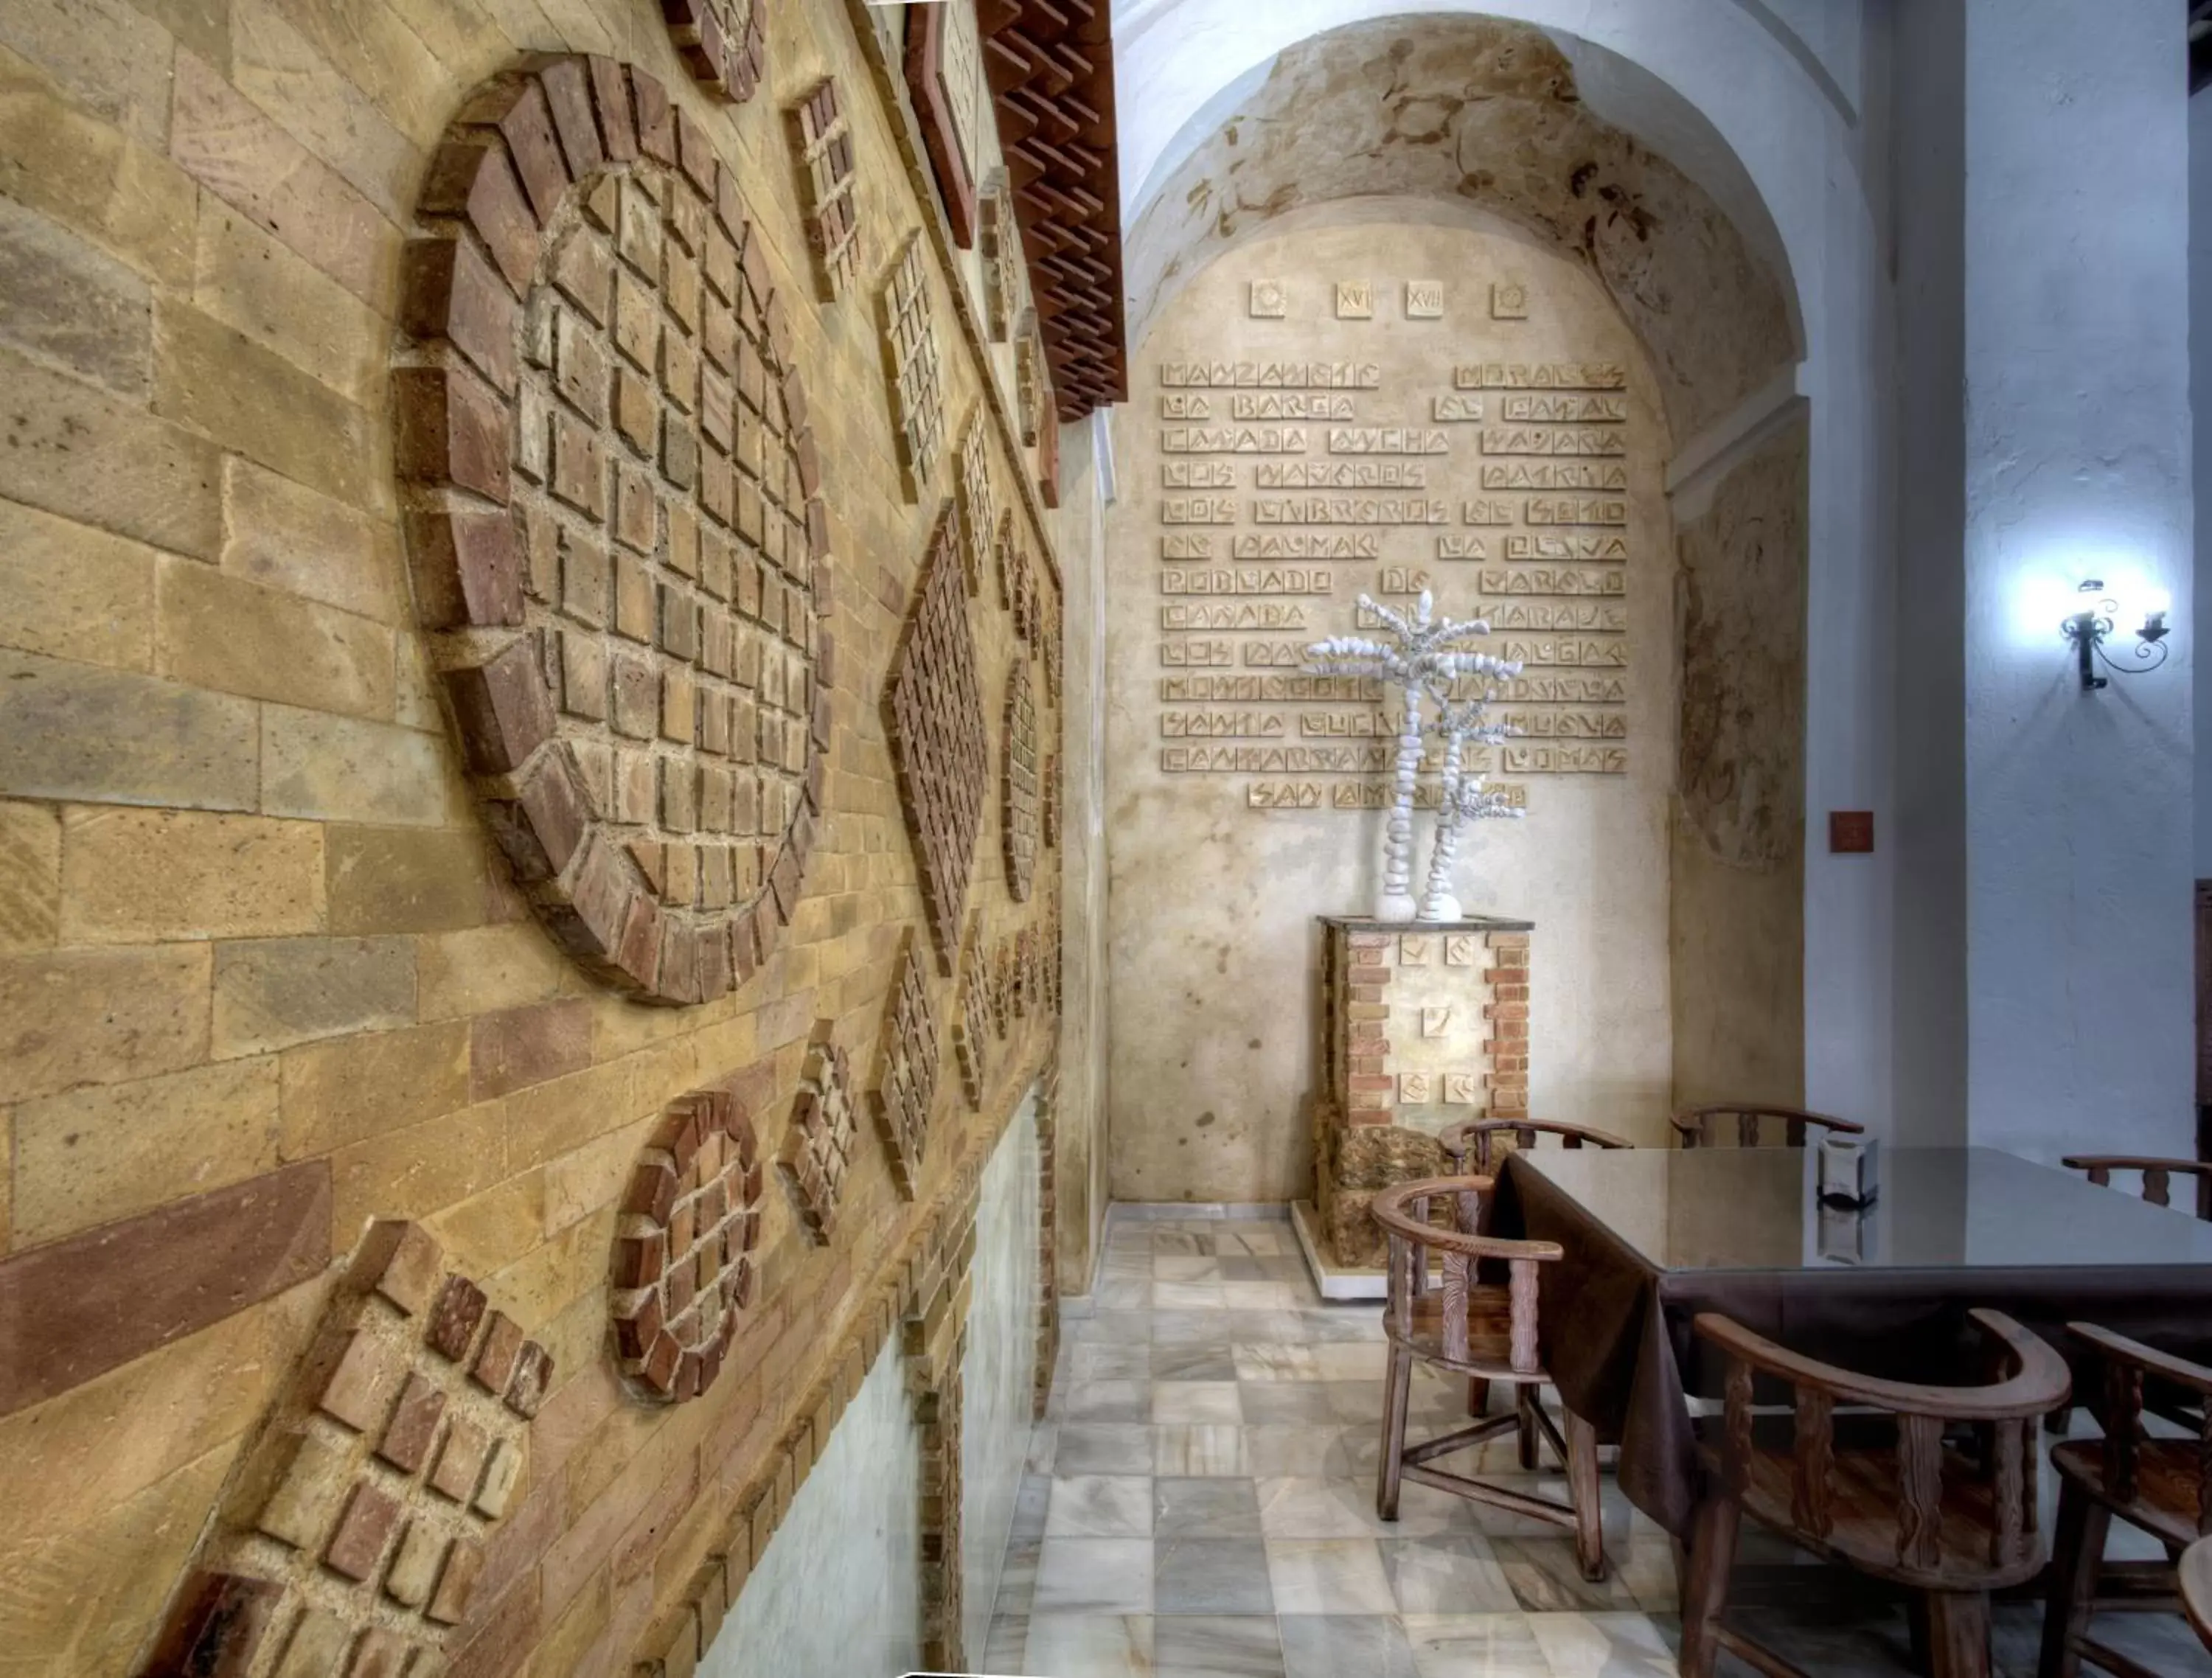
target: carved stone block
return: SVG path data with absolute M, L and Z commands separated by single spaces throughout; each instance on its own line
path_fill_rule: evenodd
M 1374 289 L 1371 280 L 1339 280 L 1334 286 L 1335 316 L 1340 319 L 1370 319 L 1374 312 Z
M 751 974 L 794 911 L 818 808 L 832 712 L 817 672 L 829 655 L 828 523 L 804 392 L 736 179 L 652 77 L 599 60 L 568 57 L 494 82 L 467 105 L 433 160 L 402 266 L 402 350 L 393 373 L 395 447 L 416 593 L 488 824 L 554 939 L 595 976 L 646 1000 L 685 1005 L 718 998 Z M 510 216 L 493 208 L 520 173 L 531 202 Z M 756 789 L 742 807 L 720 796 L 740 773 Z
M 915 844 L 940 972 L 950 976 L 957 957 L 973 857 L 989 778 L 987 733 L 972 632 L 963 582 L 957 514 L 948 503 L 940 514 L 924 563 L 922 580 L 893 663 L 886 697 L 887 725 L 906 821 Z
M 380 1222 L 371 1227 L 332 1296 L 307 1356 L 278 1399 L 198 1545 L 147 1670 L 265 1678 L 335 1671 L 349 1645 L 355 1650 L 352 1672 L 441 1669 L 460 1643 L 450 1630 L 467 1614 L 486 1542 L 509 1507 L 524 1465 L 528 1426 L 550 1383 L 550 1358 L 465 1278 L 445 1274 L 442 1250 L 414 1224 Z
M 1491 288 L 1491 312 L 1493 320 L 1519 320 L 1527 319 L 1528 314 L 1528 299 L 1527 287 L 1520 283 L 1493 283 Z
M 848 1057 L 828 1037 L 825 1024 L 811 1045 L 778 1169 L 802 1227 L 814 1245 L 827 1246 L 834 1237 L 842 1189 L 857 1138 L 857 1120 L 851 1093 Z
M 618 1213 L 611 1293 L 617 1357 L 635 1390 L 654 1402 L 679 1402 L 704 1392 L 719 1376 L 742 1312 L 752 1304 L 759 1288 L 758 1257 L 763 1175 L 749 1116 L 732 1089 L 717 1087 L 691 1092 L 670 1103 L 636 1164 Z
M 1406 283 L 1404 307 L 1406 318 L 1409 319 L 1440 319 L 1444 314 L 1443 283 L 1440 280 L 1409 280 Z
M 1255 319 L 1278 319 L 1285 318 L 1287 313 L 1287 294 L 1285 283 L 1279 279 L 1260 279 L 1252 282 L 1249 288 L 1249 309 L 1250 317 Z

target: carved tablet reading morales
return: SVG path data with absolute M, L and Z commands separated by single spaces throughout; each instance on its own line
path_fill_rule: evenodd
M 1005 804 L 1002 822 L 1007 888 L 1016 902 L 1026 902 L 1030 897 L 1039 843 L 1040 822 L 1036 716 L 1033 684 L 1027 660 L 1017 658 L 1010 678 L 1006 735 Z
M 956 514 L 949 502 L 942 508 L 924 562 L 923 574 L 891 671 L 886 697 L 887 726 L 904 814 L 915 845 L 939 971 L 950 976 L 957 958 L 973 855 L 989 779 L 987 734 L 972 629 L 968 620 Z
M 827 524 L 805 399 L 736 179 L 656 81 L 602 60 L 566 58 L 493 82 L 467 103 L 432 162 L 404 267 L 401 345 L 392 376 L 396 464 L 416 594 L 486 818 L 541 918 L 561 945 L 597 976 L 647 1000 L 681 1005 L 714 999 L 750 976 L 794 909 L 819 804 L 829 731 Z
M 619 1213 L 610 1295 L 618 1361 L 637 1391 L 653 1401 L 678 1402 L 705 1392 L 720 1374 L 741 1312 L 755 1297 L 763 1176 L 750 1123 L 741 1103 L 726 1088 L 694 1091 L 672 1103 L 635 1166 Z

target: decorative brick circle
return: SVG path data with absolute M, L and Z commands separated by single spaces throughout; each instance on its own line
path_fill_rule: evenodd
M 750 226 L 733 174 L 653 78 L 603 60 L 565 58 L 495 82 L 470 100 L 434 159 L 405 262 L 403 348 L 393 375 L 397 455 L 417 597 L 488 822 L 555 939 L 597 976 L 648 1000 L 684 1005 L 714 999 L 750 976 L 794 909 L 817 814 L 830 732 L 827 526 L 805 398 L 771 286 L 764 244 Z
M 701 85 L 717 96 L 733 102 L 744 102 L 757 89 L 765 72 L 764 15 L 768 0 L 660 0 L 664 20 L 688 70 Z
M 726 1089 L 692 1091 L 669 1105 L 652 1143 L 641 1154 L 620 1211 L 614 1254 L 611 1303 L 620 1365 L 639 1391 L 656 1401 L 679 1402 L 705 1392 L 720 1373 L 742 1311 L 751 1304 L 758 1284 L 756 1262 L 763 1180 L 751 1128 L 741 1103 Z

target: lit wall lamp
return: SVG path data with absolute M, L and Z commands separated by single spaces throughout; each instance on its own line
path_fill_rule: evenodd
M 2165 640 L 2170 632 L 2166 605 L 2161 598 L 2147 602 L 2130 663 L 2116 662 L 2105 647 L 2106 640 L 2113 633 L 2120 603 L 2107 593 L 2105 581 L 2093 579 L 2080 583 L 2078 593 L 2090 599 L 2061 623 L 2062 634 L 2075 645 L 2082 691 L 2094 691 L 2108 686 L 2108 678 L 2095 672 L 2093 657 L 2119 674 L 2134 674 L 2156 669 L 2166 661 L 2169 650 Z

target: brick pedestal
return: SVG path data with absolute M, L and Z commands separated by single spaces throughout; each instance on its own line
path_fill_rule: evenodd
M 1324 915 L 1320 1077 L 1315 1107 L 1317 1211 L 1323 1240 L 1335 1264 L 1379 1268 L 1385 1248 L 1366 1211 L 1376 1191 L 1441 1170 L 1445 1162 L 1434 1138 L 1448 1125 L 1480 1117 L 1526 1117 L 1528 1110 L 1530 923 L 1488 916 L 1449 922 L 1405 923 Z

